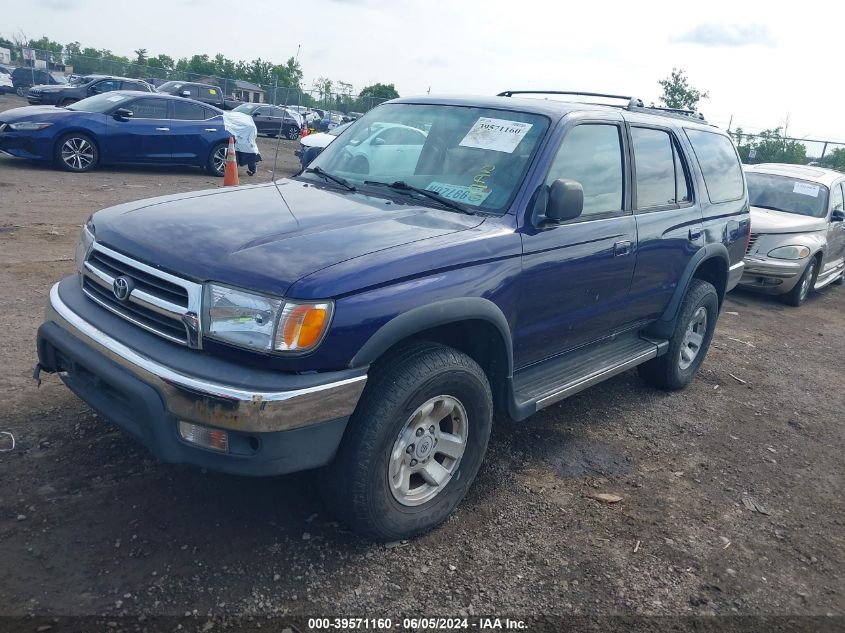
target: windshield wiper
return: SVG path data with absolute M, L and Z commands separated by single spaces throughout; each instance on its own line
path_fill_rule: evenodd
M 469 215 L 477 215 L 472 211 L 461 204 L 444 197 L 439 193 L 410 185 L 404 181 L 396 181 L 392 183 L 388 183 L 375 181 L 364 181 L 365 185 L 383 186 L 400 191 L 408 191 L 417 193 L 450 208 Z
M 777 207 L 765 205 L 753 204 L 750 206 L 756 206 L 754 207 L 770 210 L 775 210 L 775 211 L 791 213 L 791 212 Z
M 334 182 L 344 187 L 350 191 L 357 191 L 356 187 L 343 178 L 329 173 L 318 167 L 309 168 L 303 170 L 307 173 L 314 173 L 326 179 Z

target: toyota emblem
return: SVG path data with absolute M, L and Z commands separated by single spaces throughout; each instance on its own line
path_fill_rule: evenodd
M 116 278 L 113 282 L 112 290 L 114 295 L 119 301 L 123 301 L 127 300 L 132 291 L 132 283 L 129 278 L 121 276 Z

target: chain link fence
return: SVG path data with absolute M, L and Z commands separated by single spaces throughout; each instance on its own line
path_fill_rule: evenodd
M 735 142 L 743 163 L 748 164 L 773 163 L 784 163 L 821 166 L 845 172 L 845 141 L 790 137 L 782 136 L 778 131 L 759 134 L 745 132 L 738 128 L 730 133 Z
M 41 49 L 19 48 L 14 51 L 11 65 L 31 68 L 34 78 L 38 69 L 78 76 L 99 74 L 141 79 L 157 87 L 168 81 L 181 81 L 203 83 L 219 87 L 227 98 L 247 102 L 260 102 L 278 105 L 292 105 L 338 112 L 344 114 L 365 112 L 388 99 L 368 96 L 359 96 L 350 91 L 342 93 L 330 90 L 309 89 L 281 84 L 276 80 L 268 81 L 255 81 L 249 78 L 228 77 L 212 72 L 204 74 L 135 63 L 118 57 L 95 57 L 73 54 L 61 54 Z

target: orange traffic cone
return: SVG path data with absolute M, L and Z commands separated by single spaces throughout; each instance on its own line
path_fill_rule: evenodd
M 310 131 L 307 123 L 308 122 L 304 123 L 301 132 L 301 138 L 303 138 L 309 135 Z
M 230 136 L 229 146 L 227 151 L 227 155 L 223 186 L 239 186 L 239 179 L 234 137 Z

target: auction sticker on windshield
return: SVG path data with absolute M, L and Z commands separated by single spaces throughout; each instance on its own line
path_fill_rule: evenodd
M 793 193 L 796 193 L 813 197 L 818 197 L 821 188 L 817 185 L 801 182 L 795 182 L 794 184 Z
M 489 188 L 482 189 L 476 186 L 470 187 L 471 186 L 454 185 L 435 181 L 426 186 L 426 190 L 434 192 L 447 199 L 476 206 L 481 205 L 491 192 Z
M 534 124 L 515 121 L 480 117 L 458 145 L 465 147 L 492 150 L 507 153 L 512 153 Z

